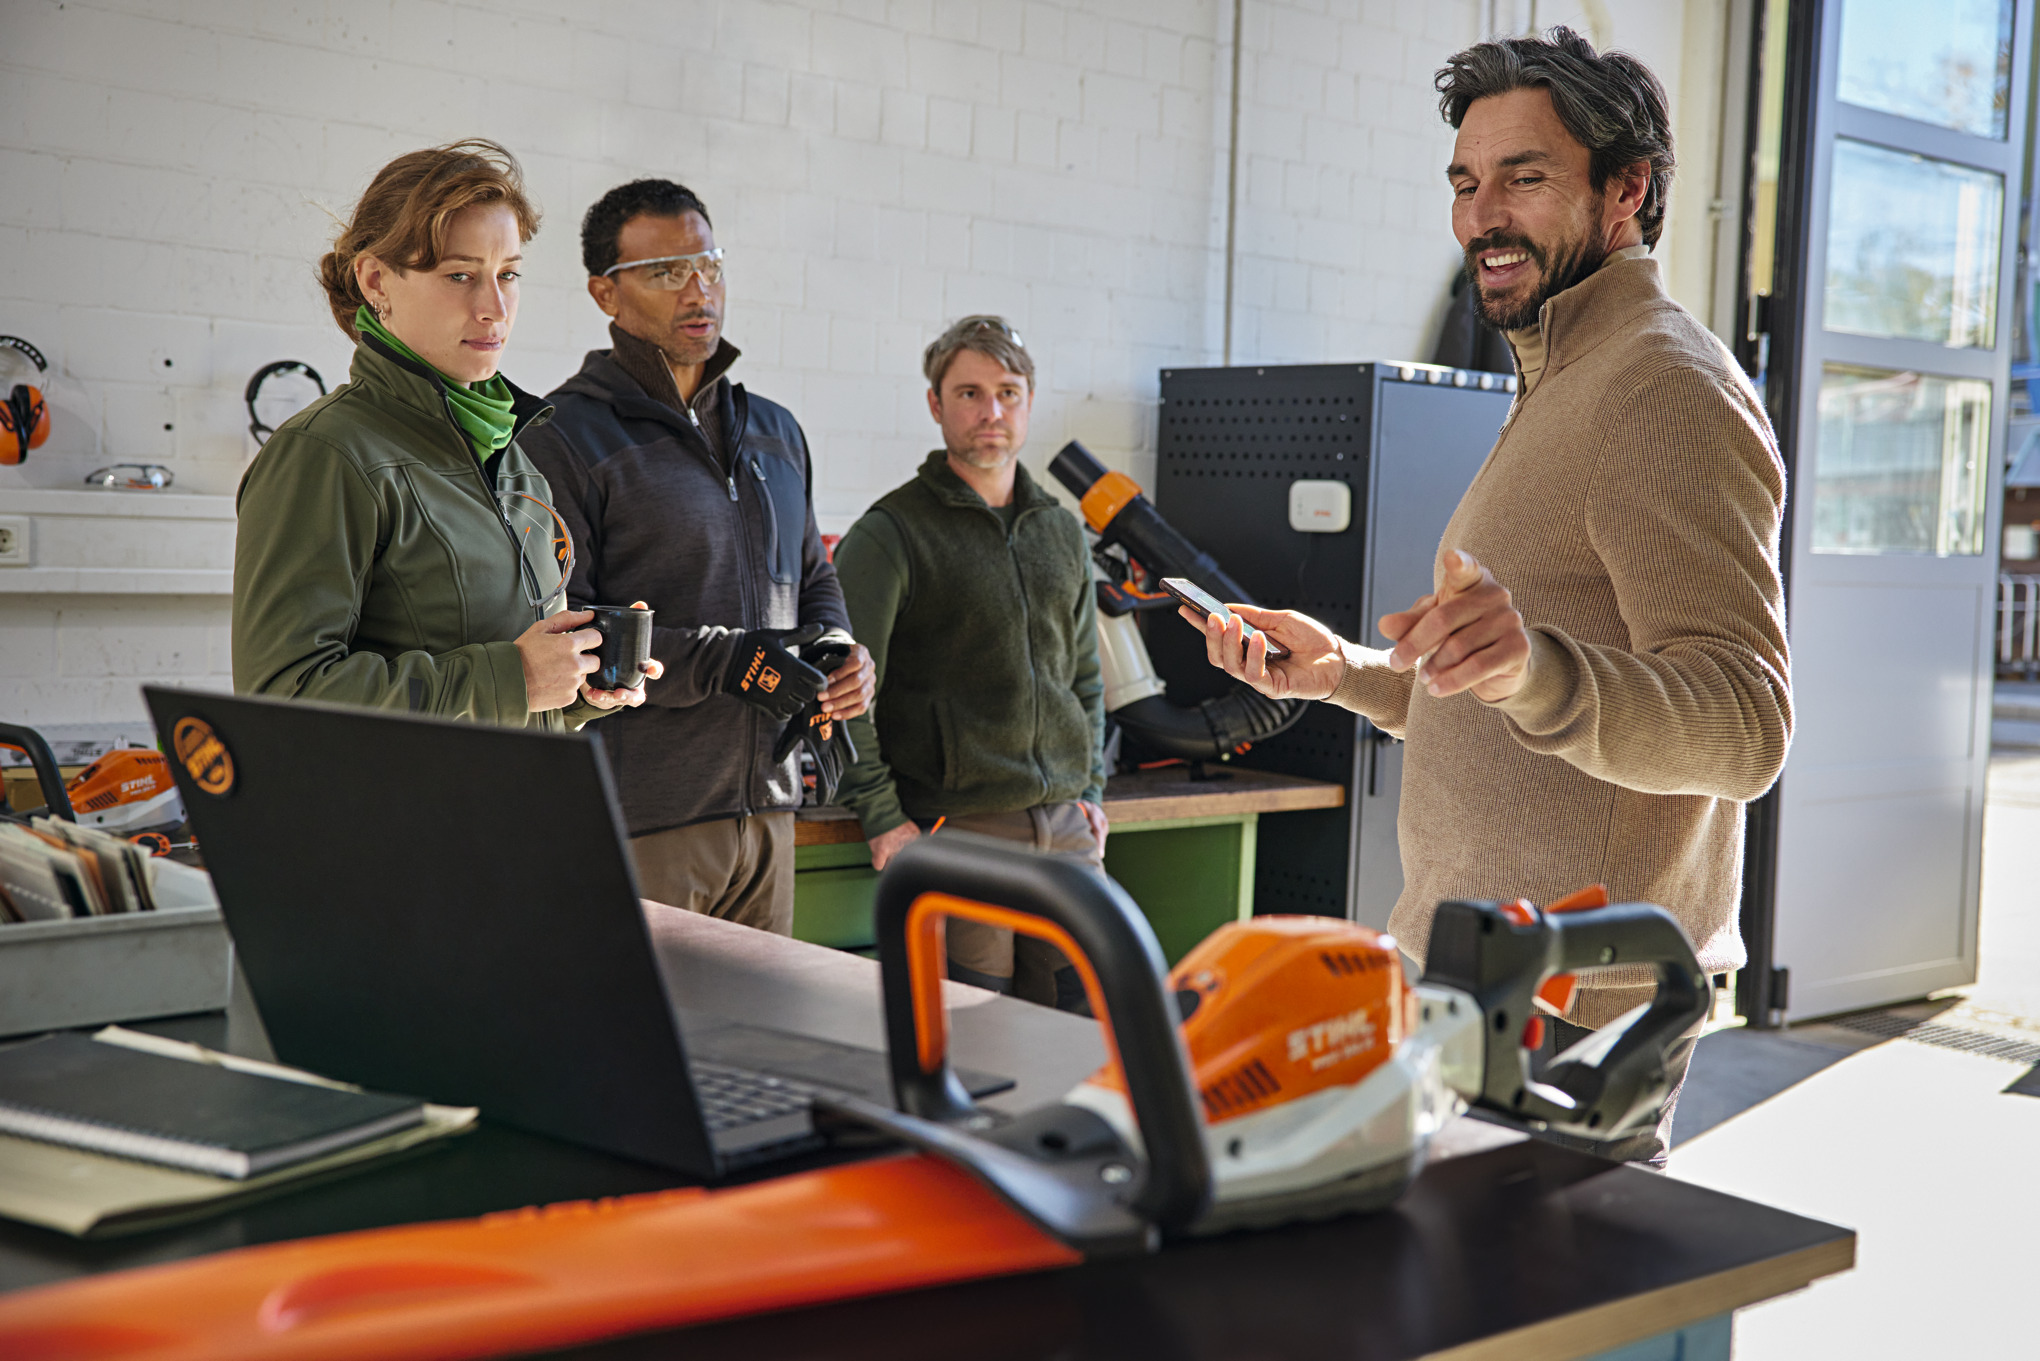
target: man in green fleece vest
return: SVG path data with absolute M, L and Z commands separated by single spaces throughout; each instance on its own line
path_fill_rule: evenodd
M 1034 366 L 1018 335 L 999 317 L 971 316 L 950 327 L 924 354 L 929 407 L 945 438 L 911 481 L 880 499 L 844 536 L 834 557 L 853 632 L 872 653 L 879 681 L 871 714 L 850 721 L 859 760 L 841 783 L 837 801 L 857 812 L 878 869 L 935 823 L 1080 856 L 1103 871 L 1103 695 L 1090 564 L 1082 526 L 1019 465 L 1033 394 Z M 1074 971 L 1047 945 L 974 923 L 948 923 L 950 977 L 1075 1009 L 1083 996 Z

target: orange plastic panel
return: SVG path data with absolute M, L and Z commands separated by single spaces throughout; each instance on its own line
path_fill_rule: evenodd
M 485 1357 L 566 1347 L 608 1337 L 934 1285 L 1074 1265 L 1081 1255 L 1039 1230 L 964 1173 L 928 1155 L 910 1155 L 820 1170 L 722 1191 L 685 1190 L 516 1211 L 475 1220 L 408 1226 L 260 1247 L 0 1295 L 0 1356 L 13 1361 L 407 1361 Z
M 1569 974 L 1555 974 L 1541 985 L 1536 996 L 1553 1009 L 1553 1013 L 1561 1017 L 1570 1009 L 1577 992 L 1577 976 Z M 1606 885 L 1595 883 L 1551 903 L 1544 911 L 1551 914 L 1605 907 L 1611 902 Z
M 159 750 L 123 748 L 107 753 L 78 774 L 66 788 L 75 810 L 81 813 L 100 812 L 118 805 L 147 801 L 174 788 L 167 757 Z
M 1269 915 L 1223 925 L 1187 954 L 1170 974 L 1173 989 L 1197 993 L 1199 1005 L 1181 1027 L 1207 1123 L 1215 1124 L 1327 1088 L 1355 1084 L 1390 1056 L 1405 1034 L 1410 1018 L 1401 963 L 1391 938 L 1357 924 L 1323 917 Z M 1108 1089 L 1124 1090 L 1115 1072 L 1101 1072 L 1089 1080 Z
M 947 966 L 942 924 L 949 917 L 963 918 L 1043 940 L 1061 951 L 1078 971 L 1094 1016 L 1100 1020 L 1108 1056 L 1107 1071 L 1119 1072 L 1119 1056 L 1102 987 L 1088 958 L 1063 928 L 1036 915 L 942 893 L 924 893 L 910 905 L 905 928 L 910 985 L 915 1015 L 919 1063 L 924 1073 L 935 1073 L 947 1051 L 948 1025 L 940 986 Z
M 1086 522 L 1094 532 L 1102 532 L 1124 507 L 1143 494 L 1139 485 L 1125 473 L 1109 471 L 1095 481 L 1080 499 L 1080 510 Z

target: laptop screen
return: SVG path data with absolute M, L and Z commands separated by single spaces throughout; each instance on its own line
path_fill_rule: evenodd
M 281 1060 L 375 1088 L 480 1108 L 506 1123 L 666 1165 L 704 1171 L 714 1165 L 623 844 L 623 821 L 599 743 L 584 735 L 557 735 L 315 703 L 144 688 L 251 990 Z

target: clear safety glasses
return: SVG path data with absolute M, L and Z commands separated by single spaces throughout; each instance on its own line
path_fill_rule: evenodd
M 567 525 L 552 505 L 534 496 L 513 491 L 498 493 L 496 499 L 505 524 L 517 538 L 522 575 L 521 585 L 528 603 L 534 610 L 543 610 L 544 606 L 563 592 L 573 570 L 575 560 L 572 540 Z M 550 554 L 561 569 L 558 583 L 548 590 L 539 579 L 526 543 L 534 530 L 550 536 Z M 522 501 L 544 513 L 542 519 L 537 512 L 515 503 Z
M 650 258 L 619 263 L 604 271 L 604 277 L 613 276 L 623 270 L 640 270 L 639 279 L 650 287 L 663 291 L 680 291 L 686 287 L 690 279 L 699 276 L 705 289 L 720 284 L 724 276 L 724 252 L 720 247 L 707 251 L 685 255 Z
M 1025 348 L 1025 342 L 1017 331 L 1001 317 L 990 315 L 979 314 L 961 318 L 951 328 L 952 333 L 960 336 L 985 331 L 995 332 L 1008 338 L 1016 345 Z

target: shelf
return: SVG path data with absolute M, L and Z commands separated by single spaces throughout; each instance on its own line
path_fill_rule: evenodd
M 29 521 L 30 561 L 24 565 L 0 561 L 0 595 L 231 595 L 236 524 L 234 498 L 227 496 L 145 492 L 22 490 L 0 490 L 0 518 Z

